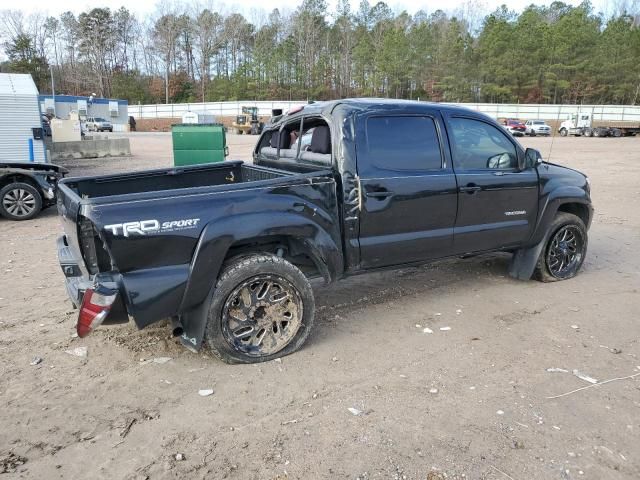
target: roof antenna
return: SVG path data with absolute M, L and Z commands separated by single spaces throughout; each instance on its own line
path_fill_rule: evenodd
M 556 124 L 552 138 L 547 159 L 547 163 L 550 163 L 550 160 L 553 147 L 555 139 L 557 135 L 561 111 L 562 109 L 562 105 L 559 105 L 558 113 L 557 115 Z

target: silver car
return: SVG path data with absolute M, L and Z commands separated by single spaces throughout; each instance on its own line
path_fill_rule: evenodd
M 546 124 L 544 120 L 529 120 L 525 122 L 525 134 L 530 136 L 543 135 L 547 136 L 551 134 L 551 127 Z
M 87 117 L 86 124 L 86 129 L 90 131 L 102 132 L 106 131 L 113 132 L 113 125 L 107 120 L 103 118 L 99 117 Z

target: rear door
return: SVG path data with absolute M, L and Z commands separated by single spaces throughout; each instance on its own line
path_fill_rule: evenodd
M 455 176 L 449 160 L 448 150 L 444 147 L 442 118 L 437 110 L 430 110 L 420 114 L 397 112 L 364 113 L 356 117 L 357 141 L 357 167 L 362 198 L 362 206 L 359 223 L 359 237 L 361 266 L 366 269 L 425 260 L 447 255 L 452 245 L 457 203 L 457 189 Z
M 449 116 L 447 120 L 447 128 L 453 161 L 459 187 L 458 202 L 458 212 L 454 232 L 454 253 L 469 253 L 520 245 L 530 237 L 537 217 L 538 197 L 538 177 L 536 168 L 518 169 L 518 155 L 524 154 L 507 132 L 491 123 L 480 118 Z

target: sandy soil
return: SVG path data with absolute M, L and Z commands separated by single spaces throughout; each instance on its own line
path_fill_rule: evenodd
M 302 351 L 281 360 L 255 366 L 227 366 L 205 354 L 191 354 L 170 337 L 166 322 L 139 332 L 131 325 L 103 328 L 84 340 L 72 337 L 76 314 L 68 303 L 56 258 L 55 239 L 62 231 L 53 208 L 29 223 L 0 220 L 0 467 L 1 478 L 128 479 L 318 479 L 640 479 L 640 375 L 553 399 L 547 398 L 592 385 L 570 373 L 575 369 L 600 381 L 640 374 L 640 153 L 640 139 L 556 138 L 551 159 L 590 174 L 596 213 L 590 236 L 589 253 L 582 273 L 573 280 L 552 284 L 513 281 L 506 274 L 509 256 L 497 254 L 363 276 L 317 289 L 317 327 Z M 171 165 L 170 138 L 167 134 L 132 134 L 133 158 L 88 160 L 69 165 L 74 174 L 119 171 Z M 229 136 L 231 158 L 248 158 L 255 137 Z M 521 142 L 548 152 L 553 140 L 535 137 Z M 85 359 L 64 352 L 77 347 L 88 347 Z M 199 397 L 198 389 L 214 389 L 212 396 Z M 569 372 L 548 372 L 557 367 Z M 165 364 L 153 359 L 170 358 Z

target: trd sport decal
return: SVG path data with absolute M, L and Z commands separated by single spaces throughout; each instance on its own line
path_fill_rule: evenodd
M 106 225 L 105 229 L 109 231 L 114 235 L 120 235 L 127 237 L 134 235 L 146 235 L 156 233 L 163 233 L 184 230 L 196 227 L 201 219 L 194 218 L 192 219 L 185 219 L 166 221 L 161 223 L 157 220 L 153 219 L 137 221 Z

